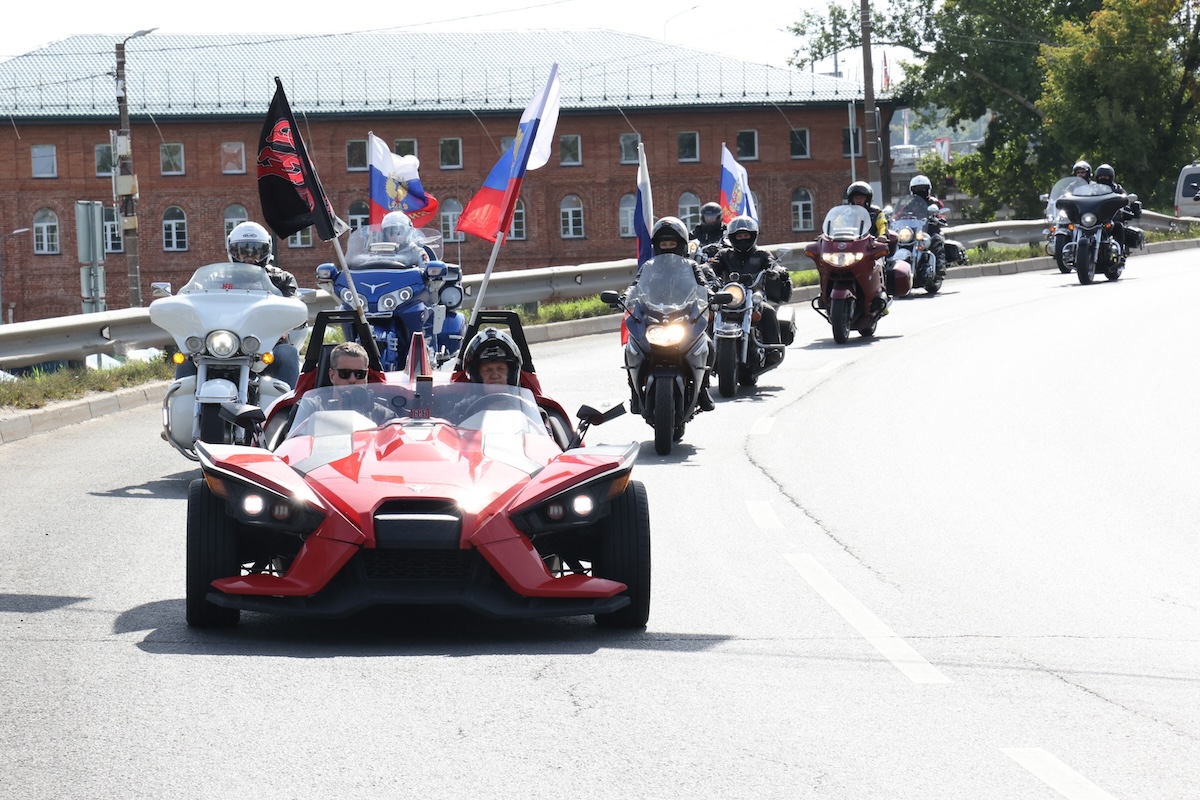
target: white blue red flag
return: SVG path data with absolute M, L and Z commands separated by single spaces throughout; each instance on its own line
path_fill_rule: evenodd
M 722 149 L 720 192 L 720 203 L 723 215 L 723 220 L 727 223 L 736 216 L 745 215 L 758 221 L 757 211 L 749 189 L 747 172 L 734 158 L 723 142 Z
M 639 141 L 638 146 L 639 165 L 637 173 L 637 181 L 636 198 L 633 221 L 633 226 L 637 239 L 637 262 L 639 266 L 652 257 L 651 232 L 654 216 L 651 187 L 643 144 Z
M 473 196 L 460 216 L 456 228 L 458 232 L 470 234 L 493 243 L 509 229 L 525 172 L 543 167 L 549 159 L 559 111 L 559 84 L 556 62 L 544 87 L 532 100 L 522 115 L 515 139 L 493 168 L 479 191 Z
M 419 160 L 413 155 L 400 156 L 391 151 L 385 142 L 369 131 L 368 137 L 369 189 L 369 224 L 379 224 L 388 212 L 399 210 L 409 215 L 415 226 L 419 227 L 433 217 L 438 208 L 438 200 L 424 190 L 419 177 Z

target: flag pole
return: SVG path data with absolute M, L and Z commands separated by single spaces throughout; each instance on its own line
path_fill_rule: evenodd
M 498 232 L 491 254 L 482 279 L 478 295 L 475 299 L 472 309 L 472 314 L 469 322 L 469 326 L 473 326 L 476 322 L 489 282 L 492 271 L 497 258 L 500 247 L 505 238 L 504 232 Z
M 338 264 L 340 270 L 345 277 L 349 288 L 355 299 L 355 309 L 358 314 L 359 321 L 366 325 L 368 324 L 362 302 L 353 280 L 352 273 L 348 267 L 345 255 L 339 238 L 335 236 L 332 241 L 333 241 Z

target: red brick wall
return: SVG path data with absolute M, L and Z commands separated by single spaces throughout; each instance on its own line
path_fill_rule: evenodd
M 582 136 L 582 166 L 560 166 L 557 145 L 547 166 L 528 174 L 521 193 L 526 207 L 526 240 L 507 242 L 501 249 L 496 269 L 530 268 L 631 258 L 636 244 L 617 235 L 619 198 L 635 190 L 636 164 L 620 164 L 619 134 L 638 131 L 644 141 L 658 215 L 675 214 L 680 193 L 691 191 L 703 202 L 718 199 L 721 142 L 734 152 L 738 130 L 758 130 L 759 159 L 742 161 L 758 200 L 763 243 L 804 240 L 813 234 L 792 232 L 790 196 L 797 187 L 813 191 L 817 225 L 830 205 L 838 203 L 850 177 L 850 162 L 842 154 L 842 130 L 848 124 L 845 105 L 822 107 L 758 107 L 737 109 L 626 111 L 624 115 L 608 113 L 563 113 L 556 133 Z M 261 220 L 253 160 L 262 121 L 147 121 L 135 117 L 132 127 L 134 168 L 139 181 L 140 267 L 143 303 L 150 303 L 149 283 L 165 279 L 178 287 L 201 264 L 224 259 L 223 222 L 225 207 L 236 202 L 246 208 L 251 219 Z M 111 124 L 8 124 L 0 135 L 0 234 L 32 225 L 34 213 L 47 207 L 59 215 L 60 255 L 34 255 L 32 232 L 5 239 L 0 265 L 5 320 L 12 303 L 16 322 L 81 312 L 74 206 L 76 199 L 112 202 L 110 177 L 95 177 L 94 145 L 108 143 Z M 442 201 L 455 197 L 465 206 L 498 158 L 500 138 L 514 134 L 517 114 L 476 118 L 468 116 L 330 120 L 299 117 L 298 124 L 335 210 L 344 218 L 352 201 L 367 199 L 367 174 L 346 170 L 345 141 L 365 138 L 369 129 L 389 143 L 398 138 L 417 138 L 423 185 Z M 314 286 L 316 264 L 334 260 L 333 247 L 318 240 L 312 248 L 291 250 L 282 242 L 276 261 L 296 274 L 301 286 Z M 464 243 L 446 243 L 446 260 L 461 262 L 468 275 L 483 271 L 493 245 L 468 236 Z M 189 251 L 162 251 L 162 213 L 174 204 L 187 213 Z M 107 307 L 112 310 L 129 306 L 125 255 L 107 254 Z M 559 202 L 568 194 L 577 194 L 584 202 L 585 239 L 562 239 L 559 235 Z M 59 178 L 32 179 L 31 145 L 56 144 Z M 224 141 L 243 141 L 247 151 L 247 174 L 222 175 L 219 150 Z M 187 175 L 160 175 L 159 142 L 183 142 Z M 446 170 L 439 168 L 439 138 L 462 138 L 464 169 Z M 700 162 L 680 163 L 677 159 L 677 134 L 682 130 L 699 132 Z M 794 161 L 789 155 L 789 126 L 808 129 L 812 158 Z M 857 160 L 858 178 L 865 178 L 866 161 Z

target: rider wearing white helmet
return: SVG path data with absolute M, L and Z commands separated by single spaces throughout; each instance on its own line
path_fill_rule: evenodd
M 294 297 L 298 290 L 298 284 L 293 274 L 274 265 L 271 236 L 263 226 L 256 222 L 246 221 L 234 226 L 227 238 L 227 250 L 230 260 L 236 263 L 254 264 L 264 269 L 269 279 L 284 297 Z M 274 362 L 269 368 L 269 373 L 294 388 L 299 376 L 300 365 L 298 350 L 284 338 L 273 349 Z
M 938 214 L 929 218 L 927 225 L 931 238 L 929 250 L 935 255 L 936 271 L 939 276 L 944 276 L 946 272 L 946 265 L 944 239 L 940 229 L 946 224 L 946 220 Z M 932 183 L 927 176 L 919 174 L 911 178 L 909 186 L 911 193 L 925 199 L 928 204 L 937 206 L 939 210 L 945 208 L 944 203 L 932 193 Z

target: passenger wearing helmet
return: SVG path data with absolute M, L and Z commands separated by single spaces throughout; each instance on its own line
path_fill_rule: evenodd
M 880 208 L 872 204 L 873 196 L 873 190 L 869 183 L 862 181 L 856 181 L 848 186 L 845 192 L 844 203 L 851 205 L 862 205 L 868 210 L 875 235 L 881 238 L 887 238 L 887 221 Z
M 470 340 L 464 353 L 463 364 L 470 382 L 494 385 L 519 386 L 522 360 L 518 346 L 509 334 L 494 327 L 489 327 L 480 331 Z
M 1131 203 L 1127 201 L 1126 206 L 1115 215 L 1112 221 L 1112 239 L 1120 244 L 1123 250 L 1127 252 L 1131 247 L 1142 247 L 1144 241 L 1142 232 L 1138 228 L 1127 227 L 1126 222 L 1131 219 L 1141 217 L 1141 203 L 1136 201 Z M 1123 186 L 1115 181 L 1115 169 L 1105 162 L 1097 167 L 1094 174 L 1094 183 L 1110 186 L 1115 193 L 1127 194 Z
M 932 193 L 932 183 L 927 176 L 919 174 L 910 179 L 909 189 L 911 193 L 925 199 L 928 204 L 938 206 L 939 214 L 935 216 L 931 216 L 927 222 L 927 229 L 930 236 L 930 250 L 935 257 L 937 275 L 942 276 L 946 275 L 945 240 L 940 229 L 946 224 L 946 220 L 941 216 L 940 210 L 945 208 L 944 203 Z
M 1113 167 L 1107 163 L 1103 163 L 1096 168 L 1093 179 L 1095 183 L 1108 185 L 1117 193 L 1126 193 L 1121 184 L 1115 182 L 1115 171 Z
M 1089 163 L 1084 160 L 1079 160 L 1072 166 L 1072 173 L 1074 177 L 1080 178 L 1087 182 L 1091 182 L 1092 178 L 1092 169 Z
M 782 344 L 782 339 L 775 304 L 790 299 L 792 289 L 789 275 L 772 254 L 756 247 L 759 230 L 758 223 L 751 217 L 743 215 L 734 218 L 728 225 L 727 234 L 730 246 L 721 250 L 713 260 L 713 269 L 722 281 L 728 280 L 731 274 L 737 273 L 741 282 L 750 285 L 763 270 L 768 273 L 764 285 L 765 299 L 758 325 L 764 344 Z
M 379 237 L 382 242 L 395 244 L 396 248 L 393 256 L 397 261 L 410 266 L 421 266 L 429 260 L 429 255 L 425 248 L 423 235 L 415 229 L 408 215 L 401 211 L 391 211 L 382 218 L 379 230 Z
M 271 236 L 263 226 L 255 222 L 247 221 L 234 226 L 227 237 L 226 247 L 230 260 L 236 263 L 254 264 L 263 268 L 272 284 L 285 297 L 294 297 L 298 290 L 298 284 L 293 274 L 274 266 Z M 300 362 L 298 350 L 284 337 L 273 349 L 273 363 L 263 372 L 285 382 L 294 389 L 299 376 Z M 176 367 L 176 379 L 196 374 L 195 364 L 189 359 Z
M 710 258 L 721 246 L 726 245 L 725 238 L 725 226 L 723 222 L 723 213 L 719 203 L 710 202 L 703 205 L 700 212 L 701 220 L 699 224 L 694 227 L 691 233 L 691 238 L 695 239 L 706 258 Z

